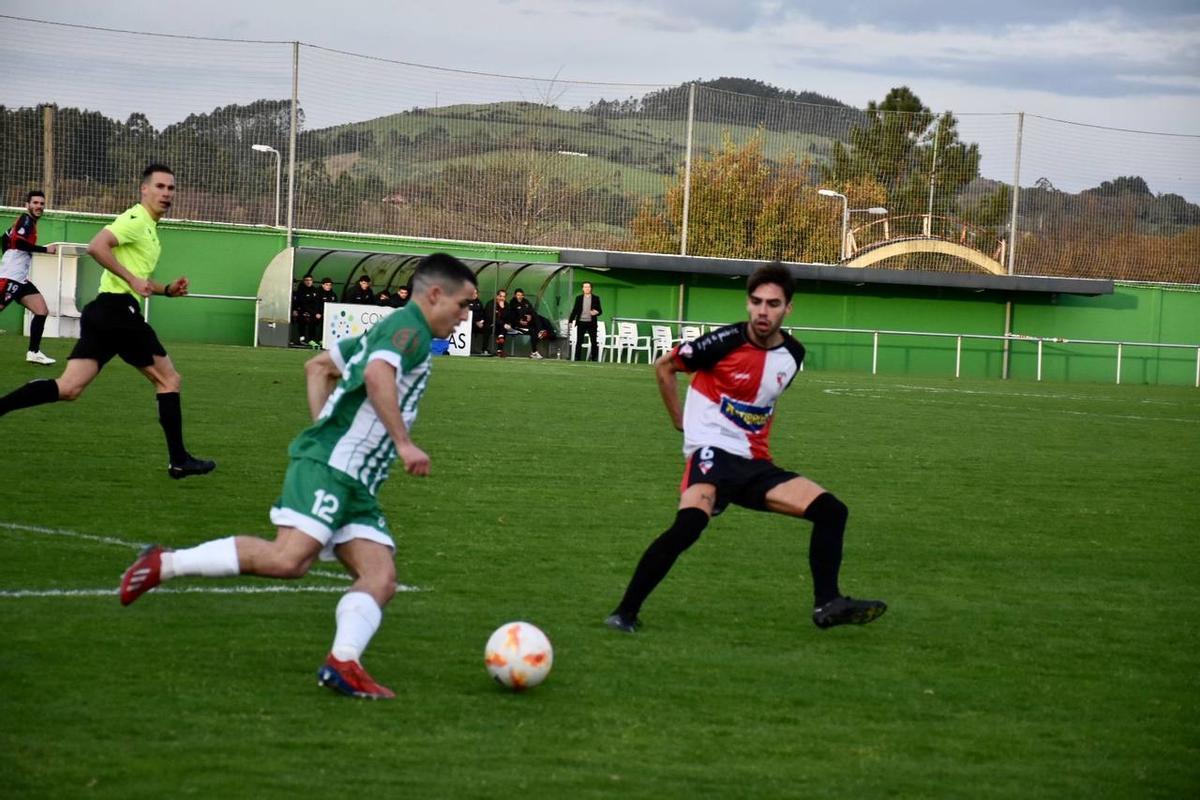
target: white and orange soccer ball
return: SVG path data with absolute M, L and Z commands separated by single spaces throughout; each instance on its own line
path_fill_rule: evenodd
M 550 641 L 539 628 L 527 622 L 515 621 L 501 626 L 492 633 L 485 647 L 485 665 L 492 678 L 500 684 L 515 691 L 521 691 L 538 685 L 546 678 L 553 664 L 553 651 Z

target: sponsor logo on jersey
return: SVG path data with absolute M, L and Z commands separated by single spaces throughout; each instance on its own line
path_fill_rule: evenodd
M 713 461 L 709 460 L 699 462 L 698 466 L 702 474 L 706 475 L 712 469 L 713 465 Z
M 723 395 L 719 406 L 721 414 L 740 428 L 753 433 L 763 430 L 770 420 L 773 410 L 773 406 L 758 406 L 733 399 Z
M 693 348 L 691 343 L 684 343 L 679 349 L 678 353 L 680 357 L 685 358 L 692 356 L 693 352 Z
M 787 374 L 786 372 L 782 371 L 777 372 L 776 378 L 777 380 L 777 386 L 783 387 Z

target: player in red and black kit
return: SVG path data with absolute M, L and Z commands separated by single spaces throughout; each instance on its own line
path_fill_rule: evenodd
M 26 199 L 26 210 L 3 235 L 3 255 L 0 259 L 0 312 L 14 300 L 29 309 L 34 316 L 31 323 L 29 344 L 26 358 L 28 362 L 43 365 L 53 364 L 57 361 L 41 352 L 41 342 L 48 311 L 44 298 L 30 279 L 30 275 L 33 253 L 56 253 L 55 245 L 39 246 L 37 242 L 37 223 L 44 211 L 46 203 L 44 193 L 38 189 L 28 192 Z
M 678 346 L 655 362 L 659 389 L 674 426 L 684 432 L 684 453 L 687 459 L 676 520 L 643 554 L 621 602 L 605 622 L 608 627 L 630 633 L 640 628 L 639 612 L 644 601 L 669 571 L 680 554 L 697 541 L 710 520 L 732 503 L 751 509 L 804 518 L 813 523 L 808 556 L 814 584 L 813 621 L 819 628 L 871 622 L 886 611 L 886 603 L 842 596 L 838 583 L 848 509 L 839 499 L 812 480 L 774 465 L 768 445 L 776 402 L 800 370 L 805 351 L 801 344 L 780 328 L 784 318 L 792 310 L 793 278 L 782 264 L 771 264 L 754 271 L 747 283 L 749 321 L 726 326 Z M 694 373 L 685 404 L 681 410 L 677 386 L 678 372 Z

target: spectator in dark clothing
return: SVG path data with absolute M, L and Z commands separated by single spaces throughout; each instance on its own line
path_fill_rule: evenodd
M 469 307 L 471 314 L 471 344 L 470 353 L 477 354 L 485 351 L 486 345 L 484 334 L 485 320 L 485 311 L 476 289 Z
M 582 293 L 575 298 L 574 305 L 569 317 L 569 323 L 576 325 L 576 341 L 574 355 L 574 360 L 578 361 L 582 359 L 584 336 L 588 337 L 590 341 L 590 349 L 589 360 L 594 362 L 598 360 L 597 321 L 602 312 L 600 298 L 592 290 L 592 284 L 585 280 L 582 284 Z
M 509 318 L 508 323 L 517 335 L 528 335 L 530 342 L 530 358 L 539 360 L 543 358 L 537 348 L 539 337 L 540 328 L 537 316 L 533 307 L 526 297 L 522 289 L 518 288 L 514 293 L 513 301 L 509 306 Z
M 495 299 L 490 301 L 485 305 L 483 313 L 484 322 L 483 331 L 483 351 L 485 355 L 494 350 L 497 356 L 503 358 L 506 354 L 504 348 L 506 330 L 511 332 L 511 327 L 508 322 L 509 312 L 507 300 L 507 294 L 505 290 L 499 290 L 496 294 Z
M 339 299 L 333 288 L 333 280 L 329 277 L 323 277 L 321 281 L 319 297 L 322 306 L 326 303 L 338 303 Z
M 389 307 L 394 307 L 392 295 L 385 289 L 376 294 L 376 304 L 380 306 Z
M 408 286 L 402 286 L 397 289 L 392 301 L 392 305 L 397 308 L 402 308 L 408 304 L 410 297 L 410 290 Z
M 371 280 L 368 276 L 364 275 L 357 280 L 357 285 L 349 294 L 345 301 L 349 303 L 371 305 L 376 305 L 376 298 L 371 286 Z
M 320 289 L 314 284 L 312 275 L 305 275 L 292 294 L 292 320 L 294 327 L 292 340 L 294 344 L 306 345 L 310 342 L 321 338 L 320 334 L 322 305 L 320 298 Z

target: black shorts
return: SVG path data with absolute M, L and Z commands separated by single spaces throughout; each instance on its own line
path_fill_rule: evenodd
M 0 311 L 13 302 L 19 302 L 22 298 L 41 293 L 32 282 L 22 282 L 7 278 L 0 278 Z
M 121 293 L 100 293 L 95 300 L 85 306 L 81 315 L 81 335 L 68 359 L 93 359 L 102 367 L 115 355 L 119 355 L 125 362 L 136 368 L 148 367 L 153 363 L 154 357 L 167 355 L 155 332 L 144 319 L 137 301 L 132 295 Z
M 703 483 L 715 485 L 717 493 L 712 516 L 719 514 L 731 503 L 755 510 L 767 510 L 765 497 L 771 489 L 800 475 L 777 466 L 770 460 L 745 458 L 717 448 L 706 446 L 696 450 L 688 458 L 680 488 L 681 492 L 694 484 Z

